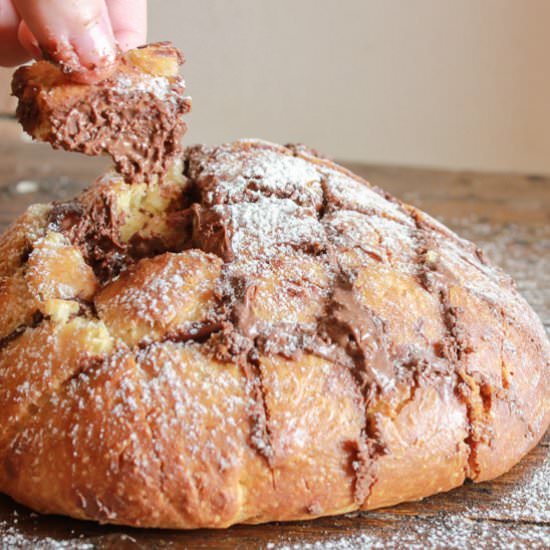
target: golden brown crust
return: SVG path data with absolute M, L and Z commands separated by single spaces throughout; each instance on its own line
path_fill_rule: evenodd
M 487 263 L 479 250 L 415 208 L 405 205 L 304 147 L 286 148 L 262 142 L 242 141 L 216 148 L 196 147 L 186 150 L 183 177 L 170 173 L 163 184 L 131 186 L 109 174 L 74 201 L 30 209 L 0 240 L 0 439 L 0 490 L 38 511 L 126 525 L 175 528 L 225 527 L 235 523 L 301 519 L 391 505 L 458 487 L 468 478 L 479 481 L 496 477 L 511 467 L 538 442 L 550 423 L 550 346 L 540 322 L 505 273 Z
M 204 325 L 213 319 L 215 303 L 214 296 L 214 286 L 220 274 L 221 260 L 217 257 L 194 251 L 186 251 L 179 254 L 165 254 L 152 258 L 146 258 L 125 272 L 116 280 L 104 287 L 95 298 L 95 306 L 99 316 L 115 336 L 131 346 L 172 336 L 182 340 L 187 332 L 191 341 Z
M 120 55 L 115 72 L 103 81 L 87 85 L 75 83 L 60 67 L 46 61 L 41 61 L 19 68 L 14 75 L 12 86 L 13 93 L 18 99 L 17 116 L 24 129 L 35 139 L 49 142 L 53 147 L 94 155 L 106 153 L 112 157 L 118 172 L 129 182 L 151 182 L 155 178 L 163 175 L 181 152 L 181 140 L 187 128 L 181 117 L 191 109 L 191 99 L 184 96 L 185 84 L 177 72 L 183 61 L 181 53 L 168 42 L 146 45 Z

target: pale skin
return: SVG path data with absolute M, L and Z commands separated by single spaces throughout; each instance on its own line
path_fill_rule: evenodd
M 75 80 L 81 82 L 92 82 L 108 75 L 119 49 L 123 51 L 145 44 L 147 29 L 147 0 L 0 0 L 0 66 L 16 66 L 33 58 L 38 59 L 45 57 L 58 64 Z

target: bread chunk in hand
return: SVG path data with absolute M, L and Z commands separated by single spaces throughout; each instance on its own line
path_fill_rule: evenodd
M 18 99 L 17 116 L 25 131 L 37 140 L 49 142 L 53 147 L 95 156 L 107 153 L 113 158 L 116 169 L 128 183 L 141 182 L 149 183 L 153 178 L 162 176 L 181 150 L 180 142 L 187 128 L 182 116 L 190 110 L 192 100 L 185 96 L 185 83 L 178 73 L 179 67 L 183 62 L 183 55 L 169 43 L 163 42 L 128 51 L 119 57 L 116 68 L 109 78 L 93 84 L 81 84 L 71 81 L 61 68 L 47 61 L 41 61 L 20 68 L 15 72 L 12 84 L 13 93 Z

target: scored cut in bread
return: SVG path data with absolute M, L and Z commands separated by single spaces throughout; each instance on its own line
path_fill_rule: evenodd
M 119 57 L 114 72 L 107 79 L 91 84 L 77 84 L 56 65 L 44 60 L 22 67 L 15 72 L 12 84 L 13 93 L 19 100 L 16 114 L 24 129 L 36 140 L 49 142 L 53 147 L 91 155 L 110 154 L 117 170 L 130 183 L 149 182 L 155 177 L 162 176 L 181 152 L 181 140 L 187 129 L 182 117 L 191 107 L 190 98 L 185 96 L 185 83 L 178 73 L 183 60 L 182 54 L 169 43 L 163 42 L 128 51 Z
M 479 482 L 504 474 L 539 442 L 550 422 L 550 345 L 539 319 L 518 292 L 511 278 L 486 260 L 480 250 L 416 208 L 406 205 L 342 168 L 304 148 L 245 140 L 217 147 L 196 146 L 184 151 L 184 174 L 168 173 L 163 183 L 128 185 L 118 176 L 107 174 L 75 200 L 30 208 L 0 239 L 0 490 L 37 511 L 131 526 L 174 528 L 226 527 L 233 524 L 304 519 L 388 506 L 459 487 L 467 478 Z

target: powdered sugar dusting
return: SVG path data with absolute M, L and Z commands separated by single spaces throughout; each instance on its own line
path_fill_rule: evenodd
M 212 209 L 221 217 L 228 217 L 230 225 L 232 250 L 234 254 L 258 258 L 268 258 L 281 251 L 285 248 L 290 249 L 310 248 L 316 246 L 321 247 L 325 240 L 324 229 L 311 209 L 300 207 L 293 200 L 268 197 L 263 197 L 255 202 L 248 202 L 226 206 L 216 206 Z
M 64 532 L 64 536 L 44 536 L 40 518 L 37 514 L 14 510 L 9 515 L 0 519 L 0 550 L 28 549 L 37 550 L 96 550 L 100 548 L 127 548 L 136 543 L 136 538 L 124 533 L 107 533 L 94 536 L 88 536 L 80 532 L 75 523 L 71 529 L 70 520 L 66 520 L 59 531 Z
M 414 262 L 415 250 L 415 242 L 413 238 L 413 231 L 411 227 L 386 217 L 375 214 L 367 214 L 353 210 L 346 210 L 342 209 L 325 215 L 323 222 L 331 243 L 342 250 L 354 250 L 369 254 L 407 273 L 414 273 L 416 269 Z
M 325 169 L 323 173 L 326 179 L 325 184 L 325 192 L 326 192 L 330 210 L 353 210 L 369 214 L 374 214 L 382 215 L 400 222 L 411 228 L 414 226 L 409 215 L 402 211 L 398 204 L 389 201 L 375 190 L 363 182 L 337 171 Z
M 230 145 L 221 147 L 212 151 L 199 149 L 201 156 L 191 153 L 190 175 L 196 178 L 203 204 L 210 205 L 223 203 L 228 204 L 245 201 L 255 201 L 259 199 L 272 196 L 291 199 L 298 205 L 320 209 L 323 197 L 321 182 L 321 176 L 315 166 L 301 158 L 290 155 L 286 149 L 266 144 L 250 144 L 251 148 L 239 151 Z
M 184 471 L 189 460 L 200 461 L 205 464 L 213 463 L 220 471 L 237 468 L 245 436 L 242 423 L 245 404 L 244 386 L 238 370 L 212 363 L 193 346 L 181 347 L 174 345 L 164 346 L 154 346 L 137 357 L 140 366 L 148 372 L 144 389 L 145 401 L 151 411 L 151 421 L 159 453 L 166 454 L 166 450 L 176 444 L 179 451 L 176 460 Z M 179 438 L 179 444 L 174 442 L 173 434 L 181 430 L 182 425 L 186 428 Z
M 80 540 L 77 538 L 69 538 L 65 540 L 56 539 L 39 535 L 33 536 L 21 531 L 16 525 L 13 525 L 13 520 L 10 522 L 4 521 L 0 521 L 0 550 L 9 550 L 31 548 L 34 550 L 93 550 L 97 548 L 96 544 Z
M 461 234 L 477 243 L 486 253 L 490 260 L 512 276 L 516 282 L 519 290 L 529 303 L 542 318 L 546 326 L 550 329 L 550 225 L 532 226 L 513 224 L 493 224 L 485 222 L 481 222 L 474 218 L 449 218 L 446 222 Z
M 169 99 L 172 93 L 172 84 L 167 77 L 143 75 L 138 79 L 132 78 L 126 75 L 120 75 L 117 79 L 113 86 L 113 91 L 121 95 L 137 94 L 144 93 L 151 94 L 161 101 Z
M 548 534 L 550 538 L 550 452 L 546 452 L 546 456 L 541 464 L 536 464 L 526 476 L 517 482 L 498 499 L 498 507 L 488 507 L 474 502 L 468 505 L 467 514 L 475 517 L 499 520 L 504 517 L 510 520 L 544 523 L 548 523 Z
M 97 306 L 100 316 L 122 325 L 135 324 L 141 325 L 144 331 L 150 330 L 153 336 L 156 325 L 167 327 L 173 322 L 198 321 L 208 308 L 208 294 L 218 273 L 219 260 L 200 251 L 191 250 L 180 254 L 169 254 L 146 260 L 137 266 L 136 270 L 125 273 L 123 277 L 105 289 L 105 293 L 97 298 Z
M 373 518 L 381 522 L 347 536 L 328 536 L 317 542 L 297 542 L 293 541 L 272 543 L 265 545 L 268 550 L 318 550 L 322 549 L 339 550 L 405 548 L 411 550 L 423 550 L 495 548 L 518 549 L 526 548 L 545 549 L 550 546 L 550 533 L 547 526 L 527 525 L 513 525 L 506 528 L 496 529 L 492 523 L 481 521 L 458 515 L 440 515 L 427 519 L 386 514 L 373 514 Z

